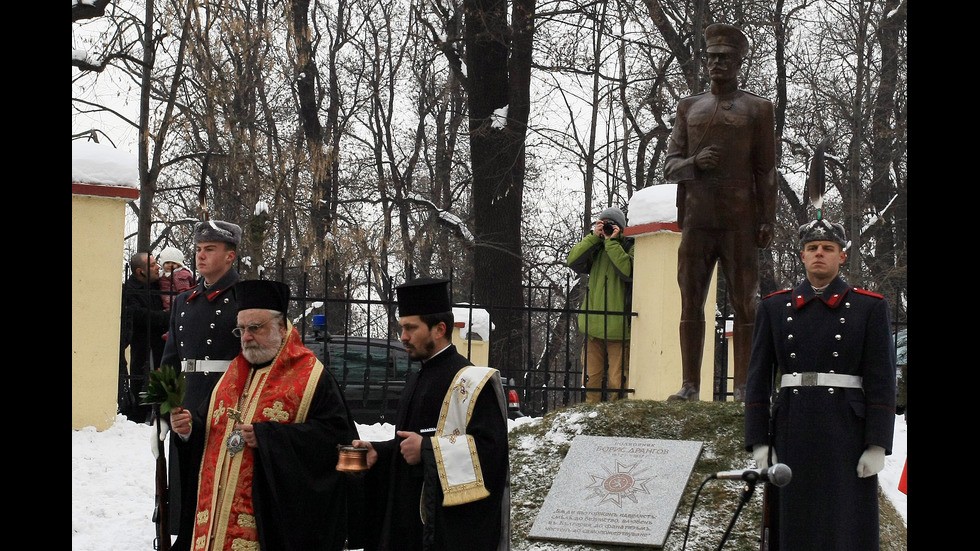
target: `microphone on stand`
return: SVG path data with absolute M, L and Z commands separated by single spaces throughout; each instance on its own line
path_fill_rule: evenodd
M 759 481 L 768 482 L 778 487 L 783 487 L 790 483 L 792 476 L 792 470 L 786 465 L 781 463 L 777 463 L 765 469 L 755 469 L 723 471 L 714 474 L 709 478 L 723 480 L 739 480 L 749 482 L 755 482 Z

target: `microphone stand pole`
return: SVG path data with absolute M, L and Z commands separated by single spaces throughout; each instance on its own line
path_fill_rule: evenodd
M 745 481 L 740 500 L 733 517 L 730 522 L 717 548 L 718 551 L 722 549 L 728 538 L 733 527 L 743 508 L 748 502 L 754 492 L 758 478 L 756 474 L 748 470 L 743 476 Z

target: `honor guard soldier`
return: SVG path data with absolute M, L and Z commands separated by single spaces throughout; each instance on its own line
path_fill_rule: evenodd
M 237 321 L 238 308 L 234 294 L 230 289 L 241 279 L 233 266 L 243 232 L 238 225 L 223 221 L 206 221 L 198 224 L 194 231 L 196 246 L 196 269 L 200 277 L 198 284 L 174 298 L 171 308 L 170 326 L 161 364 L 173 366 L 183 371 L 186 382 L 186 393 L 183 405 L 202 426 L 213 388 L 241 349 L 240 339 L 233 334 Z M 191 549 L 191 542 L 200 457 L 179 457 L 175 445 L 171 441 L 170 476 L 170 527 L 177 530 L 178 537 L 173 547 L 178 550 Z
M 891 451 L 895 421 L 896 367 L 888 305 L 881 295 L 849 286 L 838 273 L 847 256 L 844 226 L 818 219 L 800 227 L 801 256 L 807 276 L 797 288 L 775 293 L 763 299 L 758 310 L 746 391 L 745 410 L 746 450 L 752 452 L 760 469 L 779 462 L 792 469 L 792 482 L 775 490 L 775 539 L 780 550 L 870 550 L 879 548 L 878 472 L 883 468 L 885 455 Z

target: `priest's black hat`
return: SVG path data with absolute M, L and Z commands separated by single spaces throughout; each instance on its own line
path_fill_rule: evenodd
M 288 285 L 278 281 L 262 280 L 244 280 L 235 284 L 234 288 L 239 310 L 256 309 L 265 309 L 278 311 L 286 315 L 287 311 L 290 291 Z
M 449 280 L 426 278 L 420 278 L 404 283 L 396 288 L 399 317 L 415 315 L 435 314 L 451 312 L 452 308 L 448 288 Z

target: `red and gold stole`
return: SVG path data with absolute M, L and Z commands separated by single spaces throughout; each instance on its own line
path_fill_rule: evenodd
M 200 471 L 194 540 L 191 547 L 195 550 L 226 549 L 258 549 L 257 526 L 252 501 L 252 484 L 254 461 L 252 449 L 246 446 L 236 453 L 227 446 L 236 422 L 229 416 L 229 409 L 239 410 L 243 423 L 275 422 L 284 423 L 300 423 L 305 421 L 315 389 L 324 367 L 312 352 L 303 346 L 298 332 L 289 324 L 287 338 L 276 359 L 267 367 L 253 370 L 241 354 L 234 359 L 213 392 L 209 408 L 205 451 Z

